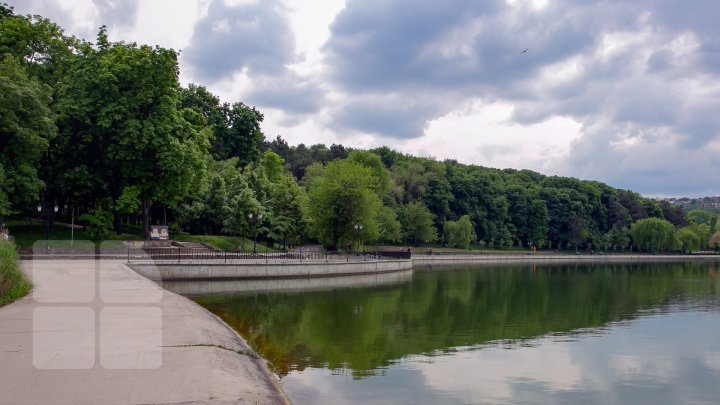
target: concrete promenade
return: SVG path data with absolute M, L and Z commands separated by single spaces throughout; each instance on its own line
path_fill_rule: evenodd
M 165 290 L 127 268 L 122 261 L 43 260 L 22 262 L 23 271 L 33 280 L 34 290 L 30 295 L 0 309 L 0 404 L 278 404 L 289 403 L 277 380 L 268 370 L 264 361 L 252 352 L 244 341 L 222 321 L 188 299 Z

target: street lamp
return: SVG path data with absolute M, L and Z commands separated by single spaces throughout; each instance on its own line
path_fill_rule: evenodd
M 45 253 L 49 255 L 49 239 L 50 227 L 51 211 L 47 209 L 46 224 L 46 240 L 45 238 L 46 246 Z M 38 213 L 42 213 L 42 205 L 38 203 L 37 209 Z M 53 208 L 53 212 L 56 213 L 58 212 L 59 208 L 56 203 Z
M 257 254 L 256 246 L 257 240 L 257 222 L 262 219 L 263 215 L 263 214 L 259 213 L 255 215 L 253 213 L 249 213 L 248 216 L 249 220 L 253 223 L 253 232 L 254 236 L 253 243 L 253 254 Z
M 361 224 L 355 224 L 354 227 L 355 231 L 356 229 L 357 237 L 357 244 L 358 242 L 357 250 L 357 254 L 359 257 L 360 241 L 360 232 L 363 228 L 363 225 Z

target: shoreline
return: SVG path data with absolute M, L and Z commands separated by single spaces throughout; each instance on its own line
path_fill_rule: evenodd
M 496 263 L 526 263 L 531 264 L 574 263 L 649 263 L 691 261 L 720 261 L 720 255 L 648 255 L 642 254 L 600 255 L 510 254 L 491 254 L 475 255 L 471 254 L 437 255 L 426 255 L 418 254 L 407 260 L 358 261 L 342 262 L 304 262 L 260 263 L 251 261 L 230 263 L 206 262 L 201 260 L 181 262 L 161 261 L 147 261 L 127 263 L 126 266 L 148 279 L 159 283 L 177 281 L 193 282 L 220 281 L 302 280 L 354 276 L 367 276 L 406 272 L 418 267 L 469 264 Z

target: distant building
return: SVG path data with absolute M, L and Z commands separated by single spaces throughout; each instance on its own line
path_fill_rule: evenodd
M 698 205 L 700 208 L 709 209 L 716 209 L 720 208 L 720 197 L 703 197 L 705 198 L 700 198 L 698 201 Z

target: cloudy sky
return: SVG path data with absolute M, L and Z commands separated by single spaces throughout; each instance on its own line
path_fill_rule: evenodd
M 133 41 L 180 49 L 181 81 L 203 84 L 225 101 L 241 100 L 265 113 L 264 132 L 269 139 L 279 134 L 291 144 L 337 143 L 357 147 L 389 146 L 408 153 L 501 168 L 526 168 L 544 173 L 598 180 L 653 196 L 693 196 L 720 195 L 720 25 L 720 0 L 450 0 L 438 1 L 404 0 L 9 0 L 19 13 L 42 14 L 66 28 L 66 32 L 93 41 L 100 25 L 107 24 L 111 40 Z

